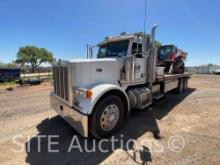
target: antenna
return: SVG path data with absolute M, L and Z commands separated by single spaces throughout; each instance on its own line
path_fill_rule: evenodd
M 147 1 L 149 0 L 145 0 L 145 9 L 144 22 L 144 37 L 146 32 L 145 31 L 146 27 L 146 23 L 147 11 Z

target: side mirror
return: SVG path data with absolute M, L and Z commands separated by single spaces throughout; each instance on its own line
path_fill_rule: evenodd
M 92 59 L 93 57 L 93 51 L 92 47 L 89 47 L 89 58 Z
M 86 47 L 87 45 L 87 59 L 92 59 L 93 57 L 93 48 L 97 46 L 89 45 L 87 43 Z

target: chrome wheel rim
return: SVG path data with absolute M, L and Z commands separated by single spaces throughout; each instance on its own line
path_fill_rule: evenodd
M 101 116 L 100 122 L 101 124 L 101 128 L 106 131 L 110 131 L 111 130 L 117 125 L 119 118 L 120 115 L 118 106 L 113 104 L 112 105 L 108 105 L 103 112 Z

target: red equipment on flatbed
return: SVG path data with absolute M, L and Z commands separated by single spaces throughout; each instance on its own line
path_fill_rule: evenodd
M 165 45 L 160 47 L 158 53 L 158 57 L 157 66 L 160 66 L 165 67 L 165 73 L 172 74 L 179 74 L 184 73 L 184 65 L 185 67 L 184 61 L 186 57 L 186 53 L 180 49 L 176 48 L 178 47 L 174 45 Z

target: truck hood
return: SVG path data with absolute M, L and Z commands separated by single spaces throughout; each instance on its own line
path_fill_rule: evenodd
M 113 58 L 102 58 L 98 59 L 74 59 L 69 61 L 72 63 L 79 63 L 94 62 L 114 62 L 119 61 L 117 59 Z
M 91 86 L 91 84 L 99 84 L 103 83 L 118 84 L 118 80 L 120 79 L 120 61 L 114 58 L 104 58 L 102 59 L 75 59 L 70 61 L 69 64 L 71 68 L 71 74 L 72 82 L 73 82 L 72 86 L 85 88 Z

